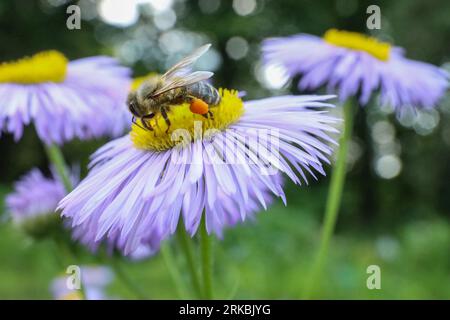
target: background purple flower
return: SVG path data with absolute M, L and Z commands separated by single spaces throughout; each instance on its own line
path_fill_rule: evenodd
M 18 181 L 14 186 L 14 191 L 7 196 L 5 201 L 7 209 L 13 220 L 18 223 L 25 221 L 23 220 L 31 219 L 41 215 L 46 215 L 55 213 L 55 210 L 59 201 L 65 196 L 66 192 L 62 183 L 56 174 L 53 174 L 52 177 L 45 177 L 39 169 L 33 169 Z M 78 175 L 74 173 L 72 176 L 72 182 L 75 184 L 78 180 Z
M 52 176 L 48 177 L 44 176 L 41 171 L 37 169 L 33 169 L 23 177 L 19 181 L 15 183 L 13 192 L 6 196 L 6 209 L 15 224 L 19 226 L 26 234 L 36 239 L 45 238 L 61 228 L 60 219 L 56 213 L 56 209 L 58 202 L 67 194 L 63 184 L 56 174 L 52 171 Z M 78 183 L 79 175 L 76 171 L 72 171 L 71 178 L 73 184 Z
M 445 93 L 448 87 L 448 74 L 442 69 L 429 64 L 404 58 L 403 50 L 358 34 L 335 30 L 331 30 L 333 36 L 342 36 L 347 45 L 360 45 L 363 49 L 359 50 L 333 44 L 326 40 L 328 31 L 324 38 L 305 34 L 301 34 L 283 38 L 273 38 L 265 40 L 262 47 L 264 63 L 282 65 L 290 77 L 301 76 L 298 86 L 300 90 L 315 90 L 325 85 L 328 92 L 337 93 L 340 100 L 344 101 L 353 96 L 357 96 L 361 105 L 366 105 L 373 94 L 379 91 L 382 104 L 389 104 L 399 113 L 406 107 L 414 107 L 428 109 L 434 107 L 438 101 Z
M 130 119 L 126 120 L 125 116 L 127 111 L 123 104 L 130 85 L 130 70 L 117 64 L 117 60 L 107 57 L 99 56 L 75 60 L 67 63 L 64 79 L 60 82 L 45 80 L 44 74 L 42 82 L 23 83 L 0 81 L 0 130 L 12 133 L 17 141 L 22 135 L 24 126 L 33 123 L 41 140 L 48 144 L 53 143 L 61 144 L 74 138 L 88 139 L 105 135 L 115 135 L 122 134 L 125 127 L 130 124 Z M 1 77 L 3 69 L 0 69 Z M 59 67 L 64 69 L 64 65 Z
M 6 196 L 6 208 L 14 223 L 24 227 L 26 232 L 33 236 L 49 234 L 49 227 L 61 227 L 57 223 L 57 218 L 56 209 L 59 202 L 67 193 L 63 184 L 58 175 L 52 171 L 52 175 L 47 177 L 38 169 L 33 169 L 23 177 L 19 181 L 15 183 L 13 192 Z M 155 250 L 151 247 L 144 246 L 137 247 L 136 252 L 132 252 L 130 256 L 132 259 L 141 260 L 149 257 L 154 254 Z M 73 231 L 73 236 L 85 244 L 93 251 L 96 250 L 101 243 L 96 243 L 96 246 L 90 246 L 91 242 L 87 236 L 86 230 L 80 227 Z M 70 177 L 72 185 L 76 186 L 79 181 L 79 174 L 78 170 L 72 170 Z M 113 243 L 104 243 L 110 251 L 115 249 Z M 63 221 L 66 226 L 70 225 L 70 221 Z M 155 247 L 159 244 L 159 242 L 153 246 Z

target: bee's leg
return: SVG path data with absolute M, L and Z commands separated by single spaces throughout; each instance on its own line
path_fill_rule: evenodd
M 141 118 L 149 120 L 154 118 L 155 116 L 155 114 L 154 113 L 150 113 L 150 114 L 145 115 Z
M 168 127 L 167 128 L 165 132 L 167 133 L 168 132 L 171 125 L 170 118 L 169 120 L 166 108 L 162 107 L 164 108 L 161 108 L 161 114 L 163 117 Z
M 145 128 L 140 125 L 136 120 L 136 118 L 134 115 L 132 118 L 132 123 L 136 125 L 140 128 L 145 130 Z
M 149 131 L 153 131 L 154 130 L 152 126 L 145 121 L 142 121 L 143 124 L 145 128 L 149 130 Z
M 207 119 L 214 120 L 214 116 L 212 112 L 210 111 L 209 110 L 206 114 L 202 114 L 203 117 Z
M 209 111 L 205 114 L 201 114 L 204 118 L 214 120 L 213 117 L 213 113 L 210 111 Z M 189 98 L 189 102 L 190 102 L 194 99 L 198 99 L 203 100 L 203 99 L 195 97 L 196 96 L 190 95 L 187 97 Z
M 141 118 L 141 121 L 145 128 L 151 131 L 153 131 L 154 130 L 152 126 L 149 124 L 148 124 L 146 120 L 150 120 L 151 119 L 156 115 L 153 113 L 146 115 Z

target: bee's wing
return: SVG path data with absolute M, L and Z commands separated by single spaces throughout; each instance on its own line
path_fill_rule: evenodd
M 181 60 L 169 69 L 166 73 L 162 75 L 162 80 L 168 82 L 177 75 L 190 73 L 191 67 L 195 62 L 197 60 L 210 48 L 211 44 L 207 44 L 200 47 L 193 52 L 189 55 Z
M 170 68 L 168 71 L 161 76 L 161 82 L 164 84 L 158 89 L 152 93 L 152 96 L 156 96 L 161 94 L 167 91 L 180 87 L 190 85 L 194 83 L 208 79 L 213 76 L 212 72 L 203 71 L 199 71 L 191 73 L 192 64 L 210 48 L 211 44 L 207 44 L 202 46 Z
M 177 88 L 190 85 L 198 82 L 206 80 L 212 77 L 213 73 L 212 72 L 204 71 L 197 71 L 192 73 L 185 76 L 176 77 L 171 80 L 172 81 L 166 83 L 160 88 L 153 93 L 152 92 L 152 96 L 156 96 L 161 94 L 167 91 Z

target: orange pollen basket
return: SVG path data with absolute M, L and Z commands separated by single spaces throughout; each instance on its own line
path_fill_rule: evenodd
M 190 106 L 190 111 L 195 114 L 198 114 L 203 115 L 208 113 L 209 109 L 209 107 L 207 103 L 200 99 L 194 98 L 191 103 Z

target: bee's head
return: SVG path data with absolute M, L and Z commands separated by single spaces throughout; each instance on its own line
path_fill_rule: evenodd
M 138 118 L 143 116 L 140 111 L 139 104 L 137 97 L 137 95 L 135 91 L 133 91 L 129 93 L 127 100 L 127 105 L 129 109 L 129 110 L 135 117 L 139 117 Z

